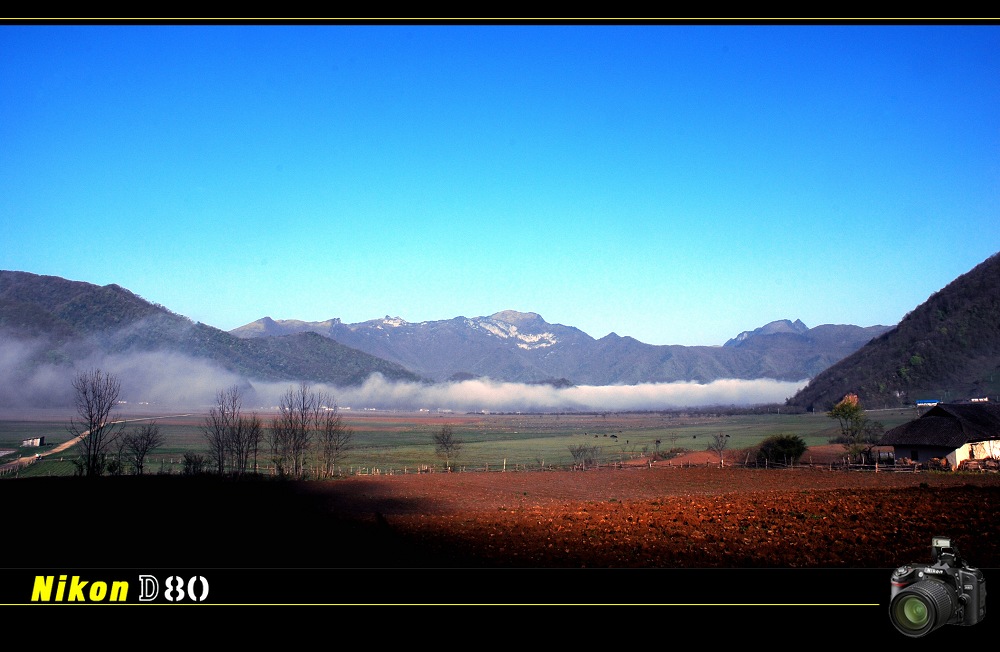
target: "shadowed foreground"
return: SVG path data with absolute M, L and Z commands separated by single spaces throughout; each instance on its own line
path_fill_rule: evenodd
M 866 474 L 810 470 L 792 471 L 702 468 L 642 469 L 581 472 L 477 473 L 353 478 L 329 482 L 236 481 L 209 477 L 32 478 L 0 482 L 0 503 L 27 517 L 9 519 L 4 538 L 9 550 L 36 566 L 140 567 L 145 566 L 288 568 L 582 567 L 643 568 L 889 567 L 926 558 L 931 535 L 952 536 L 970 562 L 981 567 L 1000 566 L 1000 530 L 992 510 L 1000 501 L 1000 478 L 995 474 Z

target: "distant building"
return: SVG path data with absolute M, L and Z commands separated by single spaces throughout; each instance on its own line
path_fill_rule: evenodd
M 39 447 L 45 445 L 45 437 L 41 436 L 22 440 L 21 447 Z
M 918 418 L 887 431 L 879 444 L 893 447 L 896 459 L 908 458 L 916 462 L 925 462 L 933 458 L 946 459 L 954 469 L 966 459 L 1000 458 L 1000 405 L 983 402 L 970 403 L 939 403 Z

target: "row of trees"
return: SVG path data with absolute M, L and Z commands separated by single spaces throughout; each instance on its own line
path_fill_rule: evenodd
M 263 422 L 256 412 L 247 415 L 242 413 L 242 396 L 237 385 L 217 392 L 215 405 L 210 410 L 202 429 L 209 448 L 208 456 L 212 466 L 218 474 L 232 473 L 237 476 L 256 471 L 258 462 L 258 455 L 264 432 Z
M 258 471 L 258 460 L 263 451 L 277 476 L 298 478 L 306 476 L 308 460 L 313 453 L 317 463 L 315 471 L 319 477 L 332 477 L 352 446 L 353 430 L 347 427 L 332 396 L 312 389 L 305 382 L 296 388 L 290 387 L 280 399 L 277 413 L 266 426 L 257 413 L 243 414 L 242 397 L 238 385 L 219 392 L 202 429 L 209 448 L 209 458 L 217 474 L 229 473 L 238 475 Z
M 309 456 L 315 453 L 317 476 L 332 477 L 352 446 L 353 430 L 347 427 L 332 396 L 313 390 L 304 382 L 298 388 L 290 387 L 280 400 L 277 413 L 267 425 L 257 412 L 246 413 L 243 408 L 243 396 L 239 387 L 235 386 L 219 391 L 201 430 L 208 446 L 207 466 L 219 474 L 242 475 L 259 471 L 260 458 L 265 455 L 277 474 L 284 477 L 304 477 Z M 163 439 L 158 425 L 154 421 L 127 429 L 124 419 L 114 419 L 114 411 L 121 399 L 121 383 L 115 375 L 96 369 L 79 373 L 72 381 L 76 412 L 68 428 L 72 437 L 79 438 L 80 456 L 76 462 L 79 474 L 94 477 L 109 474 L 142 474 L 150 452 L 162 445 Z M 449 429 L 447 438 L 443 436 L 438 448 L 450 456 L 458 452 L 462 443 L 452 436 Z M 189 464 L 185 466 L 201 470 L 202 462 Z
M 314 474 L 325 479 L 336 475 L 340 465 L 353 447 L 354 433 L 345 423 L 334 398 L 329 394 L 312 390 L 308 384 L 303 383 L 296 387 L 291 387 L 280 397 L 277 413 L 266 427 L 255 412 L 246 417 L 241 411 L 242 401 L 238 387 L 234 386 L 218 393 L 216 402 L 206 419 L 204 434 L 210 448 L 210 458 L 217 473 L 244 473 L 250 470 L 257 470 L 258 458 L 262 445 L 266 447 L 269 462 L 277 476 L 298 478 L 306 476 L 308 460 L 315 460 Z M 445 460 L 445 468 L 450 470 L 452 461 L 460 454 L 464 441 L 456 436 L 451 425 L 445 425 L 432 436 L 436 454 Z
M 332 396 L 325 393 L 312 391 L 308 385 L 304 383 L 297 388 L 289 388 L 279 401 L 278 413 L 273 419 L 267 434 L 271 457 L 276 473 L 281 476 L 300 477 L 304 475 L 307 456 L 315 448 L 318 476 L 329 477 L 336 473 L 337 466 L 352 448 L 353 430 L 347 427 Z

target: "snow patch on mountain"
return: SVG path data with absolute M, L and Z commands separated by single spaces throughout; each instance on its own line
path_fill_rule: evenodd
M 478 319 L 467 319 L 466 324 L 472 328 L 483 330 L 501 339 L 514 339 L 517 347 L 526 350 L 530 350 L 552 346 L 559 341 L 552 332 L 534 333 L 525 333 L 520 331 L 516 325 L 501 320 L 480 318 Z

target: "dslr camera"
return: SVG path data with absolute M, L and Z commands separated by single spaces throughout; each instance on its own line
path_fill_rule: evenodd
M 929 565 L 923 564 L 908 564 L 896 569 L 891 576 L 891 598 L 889 608 L 891 621 L 898 631 L 907 636 L 915 638 L 924 636 L 946 624 L 975 625 L 985 617 L 986 590 L 984 577 L 981 571 L 968 565 L 960 556 L 948 537 L 933 537 L 931 545 L 933 563 Z

